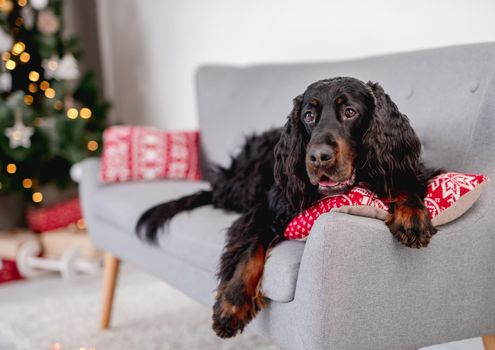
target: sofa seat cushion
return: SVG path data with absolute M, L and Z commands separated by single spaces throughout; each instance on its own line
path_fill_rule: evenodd
M 139 217 L 146 209 L 163 202 L 169 200 L 201 190 L 209 189 L 209 183 L 202 181 L 166 180 L 160 180 L 156 181 L 137 181 L 125 183 L 108 184 L 98 186 L 94 194 L 92 206 L 94 206 L 94 215 L 103 220 L 111 223 L 122 229 L 127 234 L 134 234 L 135 225 Z
M 158 243 L 159 249 L 174 257 L 213 274 L 216 273 L 219 261 L 223 248 L 227 229 L 239 215 L 209 206 L 204 206 L 188 212 L 181 213 L 172 219 L 167 228 L 159 236 Z M 99 219 L 117 227 L 126 235 L 135 235 L 134 228 L 141 213 L 150 207 L 164 201 L 186 195 L 202 189 L 208 189 L 208 184 L 204 182 L 168 181 L 135 182 L 102 186 L 98 188 L 94 196 L 95 215 Z M 280 302 L 288 302 L 293 300 L 299 267 L 305 243 L 293 241 L 284 241 L 274 248 L 266 262 L 264 275 L 262 283 L 262 290 L 267 298 Z
M 224 245 L 226 231 L 239 214 L 229 213 L 209 206 L 205 206 L 191 211 L 178 214 L 170 223 L 167 233 L 160 236 L 159 243 L 161 248 L 169 253 L 186 260 L 213 273 L 217 273 L 217 268 Z M 281 302 L 287 302 L 293 300 L 300 262 L 304 248 L 304 243 L 284 241 L 274 248 L 266 261 L 262 287 L 265 296 L 273 300 Z

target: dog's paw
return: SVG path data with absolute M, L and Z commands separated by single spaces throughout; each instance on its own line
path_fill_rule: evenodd
M 212 327 L 216 334 L 221 338 L 230 338 L 243 331 L 244 328 L 247 323 L 251 319 L 249 309 L 249 305 L 245 304 L 241 306 L 237 306 L 230 303 L 222 298 L 221 301 L 217 300 L 213 308 L 213 313 L 212 317 L 213 323 Z
M 431 238 L 438 230 L 432 225 L 427 208 L 413 208 L 405 206 L 395 206 L 393 213 L 392 213 L 387 216 L 386 223 L 393 235 L 403 244 L 408 247 L 415 248 L 423 248 L 428 246 Z
M 213 309 L 213 313 L 212 317 L 213 323 L 212 327 L 218 337 L 225 338 L 230 338 L 242 332 L 247 324 L 255 317 L 259 310 L 267 306 L 266 298 L 260 292 L 253 295 L 247 294 L 246 291 L 228 288 L 226 285 L 221 285 L 219 289 Z

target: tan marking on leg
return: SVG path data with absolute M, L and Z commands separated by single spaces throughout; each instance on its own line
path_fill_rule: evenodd
M 226 300 L 222 300 L 221 304 L 222 314 L 221 312 L 221 317 L 234 317 L 239 320 L 244 321 L 246 318 L 250 313 L 250 304 L 246 303 L 240 306 L 237 306 L 232 304 Z
M 246 292 L 249 296 L 254 296 L 257 288 L 262 276 L 264 268 L 265 260 L 265 252 L 264 248 L 260 245 L 255 252 L 250 258 L 247 262 L 243 270 L 242 274 Z
M 402 225 L 404 228 L 409 229 L 413 227 L 414 223 L 413 218 L 417 217 L 421 223 L 427 220 L 428 211 L 423 208 L 413 208 L 406 205 L 407 197 L 405 194 L 401 194 L 391 200 L 394 205 L 394 212 L 388 215 L 386 221 L 386 225 L 394 223 Z

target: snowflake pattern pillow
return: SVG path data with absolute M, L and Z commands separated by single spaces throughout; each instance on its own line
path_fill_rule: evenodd
M 456 173 L 443 173 L 430 180 L 428 185 L 425 203 L 434 225 L 438 226 L 454 220 L 466 212 L 479 197 L 489 181 L 488 176 Z M 389 206 L 388 200 L 378 198 L 373 192 L 361 185 L 357 185 L 345 194 L 324 198 L 294 218 L 287 226 L 284 234 L 287 239 L 304 240 L 306 239 L 316 219 L 322 214 L 333 210 L 351 214 L 376 218 L 385 220 Z
M 131 126 L 115 126 L 105 129 L 103 136 L 103 148 L 100 178 L 103 183 L 121 182 L 133 180 L 147 180 L 163 178 L 197 180 L 201 179 L 199 156 L 199 135 L 198 131 L 186 132 L 166 132 L 151 127 Z

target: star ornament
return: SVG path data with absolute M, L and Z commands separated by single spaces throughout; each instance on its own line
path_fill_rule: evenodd
M 5 134 L 9 139 L 9 144 L 11 148 L 16 148 L 20 146 L 27 148 L 31 147 L 31 142 L 30 138 L 34 133 L 34 128 L 26 126 L 21 120 L 16 120 L 14 126 L 9 128 L 5 128 Z

